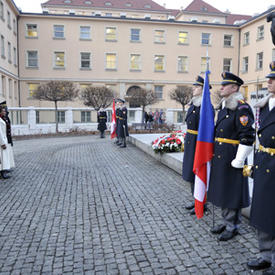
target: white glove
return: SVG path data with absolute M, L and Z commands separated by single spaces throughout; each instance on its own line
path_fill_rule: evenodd
M 231 165 L 232 167 L 237 168 L 242 168 L 244 167 L 244 163 L 248 155 L 252 152 L 253 148 L 253 146 L 249 146 L 241 144 L 239 144 L 236 156 L 234 160 L 232 160 Z

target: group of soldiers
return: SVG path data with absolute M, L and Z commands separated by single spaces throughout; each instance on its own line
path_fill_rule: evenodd
M 259 120 L 255 123 L 258 127 L 257 131 L 253 128 L 254 120 L 253 111 L 249 104 L 245 102 L 240 90 L 244 80 L 229 72 L 222 73 L 222 79 L 220 93 L 222 100 L 216 111 L 214 137 L 214 152 L 211 164 L 207 201 L 220 208 L 223 222 L 209 230 L 213 234 L 219 234 L 218 241 L 228 241 L 238 234 L 241 221 L 241 209 L 250 206 L 250 200 L 248 182 L 248 178 L 242 174 L 248 155 L 252 152 L 257 133 L 259 144 L 258 148 L 254 152 L 254 164 L 251 172 L 254 182 L 253 195 L 251 205 L 250 222 L 257 230 L 260 254 L 259 258 L 252 260 L 247 263 L 248 268 L 252 270 L 263 270 L 265 275 L 275 274 L 275 202 L 274 198 L 275 190 L 275 73 L 275 61 L 270 64 L 270 73 L 266 76 L 268 80 L 268 89 L 269 95 L 258 102 L 255 107 L 259 113 Z M 193 85 L 193 97 L 186 115 L 187 131 L 184 147 L 185 149 L 183 161 L 183 179 L 191 183 L 192 197 L 194 192 L 194 181 L 193 164 L 200 117 L 200 111 L 204 81 L 199 75 Z M 185 206 L 194 215 L 194 203 Z

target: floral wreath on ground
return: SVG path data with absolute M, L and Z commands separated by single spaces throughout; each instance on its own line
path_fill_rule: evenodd
M 185 133 L 181 131 L 175 131 L 170 134 L 162 136 L 158 138 L 154 141 L 152 143 L 152 147 L 155 153 L 160 153 L 179 152 L 183 152 L 184 150 L 184 140 L 186 133 Z

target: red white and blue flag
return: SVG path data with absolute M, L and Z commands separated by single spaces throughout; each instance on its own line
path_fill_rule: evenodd
M 195 206 L 195 212 L 198 219 L 203 218 L 204 209 L 204 205 L 206 201 L 206 195 L 207 193 L 210 175 L 210 163 L 213 156 L 214 142 L 214 113 L 210 98 L 209 79 L 208 74 L 209 76 L 210 72 L 206 70 L 203 91 L 202 102 L 200 112 L 200 118 L 194 161 L 193 167 L 193 171 L 195 175 L 195 186 L 194 190 Z
M 112 114 L 111 127 L 111 139 L 115 138 L 117 136 L 116 133 L 116 115 L 115 104 L 115 100 L 113 100 Z

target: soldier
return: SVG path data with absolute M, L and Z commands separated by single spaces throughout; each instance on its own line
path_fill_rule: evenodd
M 190 183 L 192 198 L 194 191 L 194 180 L 195 176 L 193 172 L 193 167 L 195 151 L 198 131 L 200 115 L 200 109 L 202 100 L 202 96 L 204 81 L 203 77 L 197 76 L 196 81 L 193 85 L 193 97 L 191 101 L 191 105 L 188 110 L 186 116 L 185 120 L 187 125 L 187 131 L 184 143 L 184 154 L 183 161 L 182 176 L 184 180 Z M 188 210 L 191 210 L 190 215 L 195 215 L 194 202 L 194 198 L 192 202 L 184 207 Z
M 121 142 L 120 146 L 121 148 L 125 148 L 126 146 L 126 137 L 129 136 L 128 132 L 127 115 L 127 109 L 125 105 L 125 101 L 121 99 L 120 100 L 120 105 L 119 122 L 119 130 L 118 128 L 119 135 L 120 139 L 121 137 Z
M 243 82 L 238 76 L 225 71 L 222 75 L 223 80 L 221 84 L 220 95 L 223 98 L 220 106 L 215 128 L 215 134 L 214 155 L 212 160 L 208 196 L 208 201 L 221 208 L 222 210 L 223 223 L 211 229 L 211 233 L 216 234 L 221 234 L 217 240 L 226 241 L 231 239 L 238 234 L 238 230 L 241 222 L 240 217 L 242 208 L 249 206 L 249 199 L 248 180 L 242 174 L 244 163 L 247 157 L 253 149 L 254 136 L 254 130 L 252 126 L 254 119 L 253 113 L 250 106 L 244 101 L 239 89 Z
M 254 185 L 251 210 L 250 221 L 251 225 L 257 229 L 260 254 L 259 259 L 252 260 L 247 263 L 249 269 L 258 270 L 268 268 L 263 274 L 268 275 L 275 274 L 275 199 L 274 201 L 275 187 L 274 181 L 275 175 L 275 60 L 270 64 L 271 72 L 267 75 L 268 81 L 268 90 L 270 94 L 254 106 L 259 108 L 259 128 L 257 133 L 259 140 L 259 147 L 254 156 L 254 167 L 253 171 Z
M 104 135 L 104 132 L 107 128 L 106 124 L 107 120 L 107 115 L 106 111 L 102 108 L 100 108 L 100 109 L 97 116 L 98 124 L 98 128 L 97 128 L 100 132 L 100 137 L 102 138 L 106 137 Z

